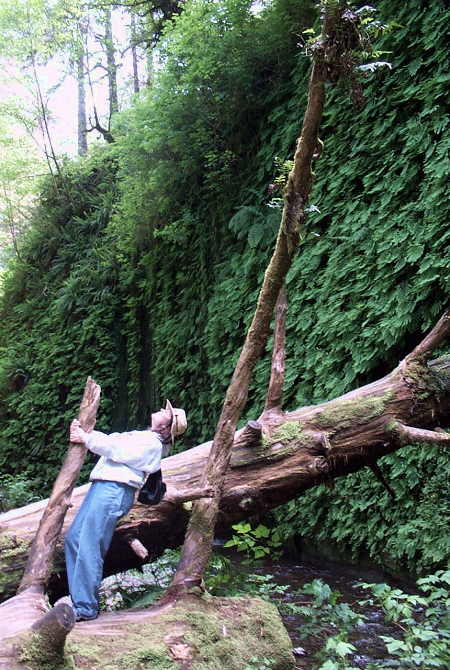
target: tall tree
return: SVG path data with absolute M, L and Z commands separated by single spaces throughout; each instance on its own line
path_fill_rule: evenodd
M 130 25 L 131 37 L 131 51 L 132 55 L 133 75 L 133 89 L 135 93 L 139 93 L 140 89 L 139 76 L 138 68 L 137 45 L 136 20 L 135 14 L 131 12 L 131 21 Z
M 109 115 L 111 119 L 113 114 L 119 111 L 118 93 L 117 84 L 117 67 L 115 53 L 116 53 L 113 36 L 112 21 L 112 15 L 111 8 L 104 9 L 104 26 L 105 32 L 103 41 L 106 57 L 107 66 L 106 68 L 107 72 L 109 96 Z
M 78 121 L 77 125 L 78 133 L 78 155 L 85 155 L 88 149 L 87 138 L 87 124 L 86 101 L 86 88 L 85 84 L 86 76 L 85 50 L 87 31 L 87 22 L 86 17 L 82 17 L 78 23 L 79 41 L 76 58 L 76 72 L 78 95 Z

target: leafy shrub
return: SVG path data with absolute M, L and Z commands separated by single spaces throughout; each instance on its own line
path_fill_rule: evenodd
M 388 621 L 394 622 L 402 632 L 402 639 L 385 636 L 381 636 L 392 658 L 378 667 L 392 670 L 396 668 L 430 670 L 437 668 L 444 670 L 448 667 L 450 647 L 450 571 L 439 571 L 420 579 L 417 582 L 420 595 L 406 594 L 385 584 L 362 584 L 373 594 L 368 603 L 376 602 L 381 605 Z
M 370 592 L 370 598 L 358 602 L 359 609 L 368 605 L 382 608 L 385 614 L 386 621 L 393 623 L 398 627 L 399 637 L 381 635 L 380 639 L 384 642 L 389 657 L 382 661 L 368 664 L 366 670 L 392 670 L 396 668 L 430 670 L 447 668 L 450 642 L 450 618 L 449 614 L 450 596 L 450 571 L 438 571 L 433 574 L 418 580 L 417 586 L 421 595 L 409 594 L 385 584 L 356 584 Z M 334 591 L 319 578 L 302 587 L 297 593 L 303 600 L 305 596 L 311 598 L 310 602 L 299 605 L 289 603 L 281 605 L 282 610 L 302 616 L 303 622 L 299 632 L 301 638 L 322 640 L 325 636 L 326 642 L 315 655 L 313 670 L 356 670 L 351 660 L 357 650 L 350 640 L 351 635 L 364 620 L 364 615 L 354 610 L 346 603 L 339 602 L 340 594 Z
M 5 474 L 0 476 L 0 513 L 5 512 L 11 509 L 24 506 L 28 504 L 39 500 L 40 498 L 34 491 L 33 482 L 23 475 L 9 475 Z
M 280 556 L 282 543 L 278 529 L 270 528 L 260 523 L 254 528 L 248 523 L 244 522 L 233 525 L 232 528 L 235 532 L 231 539 L 225 543 L 224 547 L 235 547 L 238 552 L 245 552 L 247 561 L 250 562 L 269 556 L 276 558 Z

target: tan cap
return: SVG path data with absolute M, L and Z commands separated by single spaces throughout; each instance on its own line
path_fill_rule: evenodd
M 180 408 L 174 408 L 171 404 L 169 400 L 166 400 L 166 405 L 165 409 L 169 409 L 171 413 L 172 417 L 171 430 L 171 440 L 173 445 L 175 438 L 181 435 L 186 431 L 187 427 L 187 422 L 186 415 L 184 410 Z

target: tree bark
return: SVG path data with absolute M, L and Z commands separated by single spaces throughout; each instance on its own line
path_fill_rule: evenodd
M 75 623 L 73 609 L 64 604 L 48 612 L 48 605 L 45 598 L 44 591 L 54 566 L 53 562 L 57 540 L 60 536 L 65 516 L 70 503 L 70 498 L 86 454 L 86 447 L 71 443 L 63 465 L 54 485 L 52 493 L 40 515 L 39 524 L 29 545 L 28 556 L 24 572 L 18 588 L 18 593 L 0 606 L 0 640 L 10 638 L 24 631 L 31 631 L 32 635 L 28 641 L 24 640 L 20 647 L 21 651 L 34 663 L 40 660 L 34 657 L 38 653 L 43 664 L 51 661 L 62 660 L 65 638 Z M 83 428 L 88 431 L 94 428 L 100 397 L 100 387 L 88 376 L 79 412 L 79 419 Z M 14 552 L 2 536 L 2 563 L 5 558 L 12 558 L 13 562 L 12 569 L 16 568 Z M 18 537 L 14 536 L 13 545 L 17 545 Z M 0 652 L 0 666 L 2 663 L 2 656 Z
M 282 406 L 282 401 L 285 371 L 285 327 L 287 307 L 287 298 L 285 285 L 283 285 L 280 291 L 275 309 L 275 324 L 271 372 L 266 399 L 264 411 L 280 411 Z
M 40 522 L 39 527 L 30 549 L 26 566 L 19 588 L 19 592 L 27 588 L 32 587 L 43 592 L 51 571 L 53 556 L 57 541 L 60 535 L 66 513 L 69 506 L 72 492 L 79 475 L 87 451 L 84 446 L 76 443 L 70 443 L 69 449 L 61 469 L 55 481 L 52 492 Z M 96 384 L 92 378 L 88 376 L 79 412 L 79 420 L 83 429 L 89 432 L 95 427 L 96 415 L 100 399 L 100 386 Z
M 449 444 L 448 434 L 440 430 L 450 424 L 450 377 L 447 356 L 427 363 L 422 343 L 387 376 L 326 403 L 277 414 L 268 413 L 236 433 L 216 523 L 216 533 L 220 534 L 231 524 L 256 514 L 260 515 L 281 504 L 300 496 L 311 487 L 372 465 L 385 455 L 418 441 L 445 445 Z M 136 504 L 128 516 L 119 523 L 105 563 L 105 575 L 140 566 L 142 562 L 129 546 L 130 536 L 137 539 L 147 550 L 151 559 L 168 547 L 178 546 L 182 541 L 190 514 L 189 507 L 182 502 L 197 496 L 213 493 L 199 487 L 212 442 L 208 442 L 164 460 L 162 464 L 163 477 L 168 486 L 167 494 L 161 503 L 153 508 Z M 29 549 L 46 504 L 42 501 L 0 515 L 2 553 L 0 559 L 1 589 L 3 599 L 16 591 Z M 61 542 L 57 548 L 50 588 L 54 598 L 66 593 Z M 430 334 L 436 347 L 448 337 L 450 320 L 447 312 Z M 64 530 L 68 527 L 89 485 L 76 488 L 64 524 Z M 409 433 L 406 441 L 401 427 L 411 428 L 411 422 L 418 432 Z
M 87 126 L 86 103 L 85 78 L 86 67 L 85 60 L 85 46 L 87 27 L 85 20 L 81 19 L 79 22 L 79 33 L 80 37 L 76 60 L 77 74 L 78 106 L 78 121 L 77 125 L 78 131 L 78 155 L 82 156 L 87 154 L 88 149 L 87 140 Z
M 111 9 L 107 8 L 104 12 L 105 20 L 105 31 L 104 46 L 106 54 L 109 95 L 109 105 L 110 119 L 113 114 L 119 111 L 117 80 L 117 65 L 115 59 L 115 51 L 112 28 L 112 16 Z
M 137 49 L 136 26 L 136 21 L 135 16 L 133 12 L 131 12 L 131 51 L 132 55 L 133 77 L 133 89 L 135 93 L 139 93 L 140 89 L 138 64 Z

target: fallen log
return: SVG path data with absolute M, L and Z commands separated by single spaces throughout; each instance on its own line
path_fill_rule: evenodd
M 450 443 L 450 435 L 439 430 L 449 426 L 450 408 L 450 379 L 448 356 L 426 363 L 433 350 L 445 341 L 450 329 L 447 311 L 428 337 L 388 375 L 383 378 L 323 404 L 301 408 L 292 412 L 267 412 L 249 426 L 237 432 L 223 492 L 216 532 L 220 533 L 232 523 L 269 510 L 300 495 L 313 486 L 374 464 L 381 457 L 405 446 L 424 443 L 445 445 Z M 128 516 L 119 523 L 105 563 L 105 575 L 141 565 L 142 561 L 129 545 L 130 537 L 136 538 L 147 551 L 150 560 L 166 548 L 178 546 L 182 542 L 190 510 L 183 501 L 206 494 L 198 486 L 210 448 L 210 441 L 189 450 L 165 459 L 162 464 L 163 477 L 168 486 L 167 495 L 157 507 L 146 507 L 136 503 Z M 26 560 L 28 551 L 47 501 L 43 501 L 0 515 L 0 574 L 2 599 L 16 592 Z M 53 598 L 66 592 L 61 540 L 58 546 L 49 591 Z M 64 530 L 68 527 L 87 490 L 87 484 L 74 490 L 72 505 L 66 516 Z

